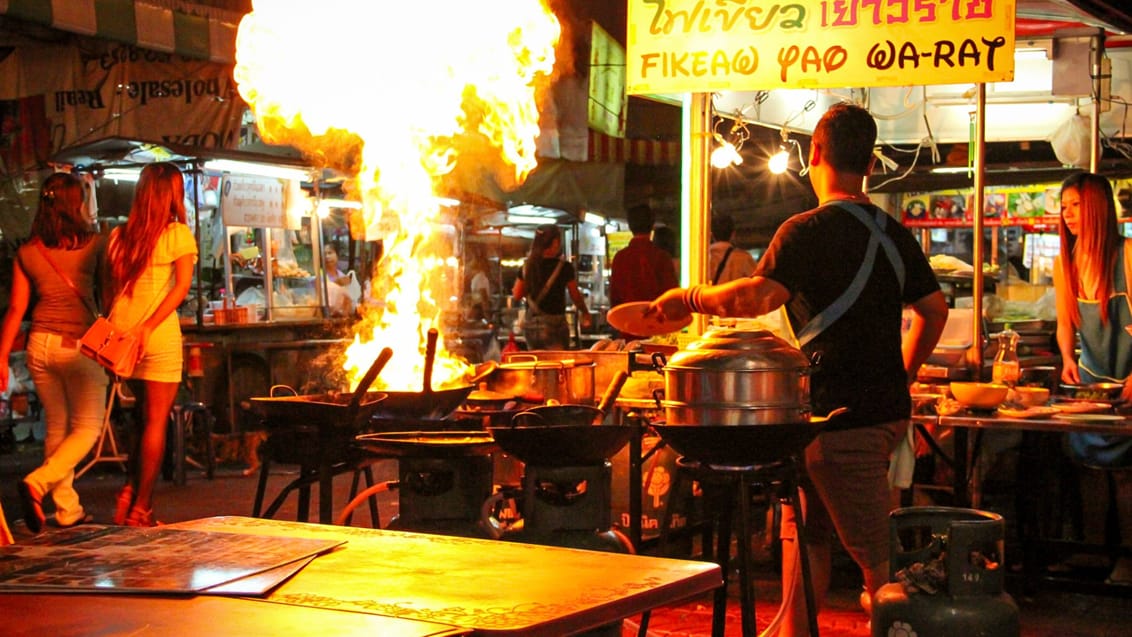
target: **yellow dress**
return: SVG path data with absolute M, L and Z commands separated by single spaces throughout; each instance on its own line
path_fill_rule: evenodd
M 194 236 L 186 224 L 172 221 L 159 237 L 148 265 L 135 284 L 129 296 L 120 295 L 115 298 L 108 320 L 121 329 L 130 329 L 147 319 L 174 286 L 174 262 L 184 256 L 191 254 L 195 257 L 198 251 Z M 165 382 L 180 382 L 182 378 L 183 355 L 181 330 L 177 313 L 172 311 L 153 332 L 131 378 Z M 116 229 L 111 238 L 111 246 L 120 237 Z

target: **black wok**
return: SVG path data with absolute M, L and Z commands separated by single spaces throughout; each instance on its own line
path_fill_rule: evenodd
M 778 461 L 800 453 L 817 436 L 828 421 L 828 417 L 810 417 L 808 422 L 795 423 L 729 426 L 717 425 L 656 425 L 655 429 L 665 443 L 687 459 L 715 466 L 747 466 Z
M 375 418 L 396 420 L 404 419 L 442 420 L 451 415 L 466 399 L 475 388 L 473 384 L 439 390 L 432 390 L 431 381 L 438 337 L 438 331 L 434 328 L 428 331 L 424 364 L 423 392 L 405 391 L 385 391 L 387 398 L 373 414 Z
M 633 433 L 633 428 L 624 425 L 600 424 L 606 412 L 614 403 L 628 377 L 628 371 L 621 370 L 615 375 L 597 407 L 582 405 L 562 405 L 534 407 L 515 415 L 510 426 L 488 427 L 500 448 L 526 464 L 549 467 L 586 465 L 599 463 L 617 454 L 629 440 Z
M 371 433 L 359 435 L 355 439 L 358 444 L 367 450 L 378 455 L 393 457 L 410 457 L 441 458 L 488 455 L 496 450 L 496 443 L 490 435 L 482 431 L 403 431 L 399 432 Z
M 373 413 L 373 417 L 387 419 L 414 419 L 437 420 L 448 418 L 463 402 L 475 387 L 468 385 L 454 388 L 416 392 L 410 391 L 383 391 L 387 396 Z
M 392 351 L 385 347 L 375 359 L 353 393 L 329 393 L 309 395 L 297 395 L 294 389 L 281 385 L 273 386 L 269 397 L 251 397 L 251 405 L 264 417 L 268 427 L 293 427 L 314 424 L 326 424 L 358 429 L 375 413 L 386 398 L 386 392 L 367 391 L 377 376 L 392 356 Z M 292 395 L 277 395 L 281 393 L 289 393 Z
M 625 425 L 585 425 L 498 426 L 488 427 L 500 449 L 526 464 L 549 467 L 572 466 L 595 464 L 614 456 L 627 444 L 633 432 L 633 428 Z

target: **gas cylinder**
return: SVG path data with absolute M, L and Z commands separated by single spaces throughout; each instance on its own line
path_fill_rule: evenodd
M 872 601 L 871 637 L 915 636 L 920 637 L 1017 637 L 1020 633 L 1019 609 L 1010 595 L 1004 592 L 1004 521 L 1001 515 L 976 509 L 945 507 L 908 507 L 893 511 L 890 518 L 890 581 L 878 590 Z

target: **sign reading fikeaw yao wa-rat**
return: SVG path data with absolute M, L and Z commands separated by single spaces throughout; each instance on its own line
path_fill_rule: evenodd
M 806 89 L 997 82 L 1014 80 L 1015 0 L 800 0 L 792 3 L 773 0 L 628 0 L 627 89 L 630 94 L 665 94 L 735 90 Z

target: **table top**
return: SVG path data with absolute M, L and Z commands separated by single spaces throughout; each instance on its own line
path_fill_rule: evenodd
M 580 550 L 491 540 L 236 517 L 214 517 L 175 524 L 174 528 L 279 536 L 346 540 L 345 546 L 320 557 L 268 595 L 268 601 L 307 607 L 344 610 L 457 626 L 481 634 L 564 635 L 592 629 L 662 605 L 673 603 L 716 589 L 723 583 L 718 565 L 712 563 Z
M 978 414 L 963 413 L 950 416 L 922 415 L 914 415 L 912 421 L 923 424 L 936 424 L 946 426 L 982 429 L 1055 432 L 1056 433 L 1095 433 L 1121 435 L 1132 435 L 1132 418 L 1125 414 L 1122 420 L 1090 420 L 1085 418 L 1070 420 L 1056 417 L 1044 418 L 1010 418 L 995 414 Z
M 290 637 L 322 637 L 326 635 L 380 635 L 384 637 L 442 637 L 470 634 L 469 629 L 387 616 L 305 606 L 276 604 L 247 598 L 207 596 L 183 597 L 147 595 L 55 594 L 38 594 L 8 593 L 0 595 L 0 616 L 4 616 L 2 633 L 9 637 L 43 637 L 53 635 L 286 635 Z

